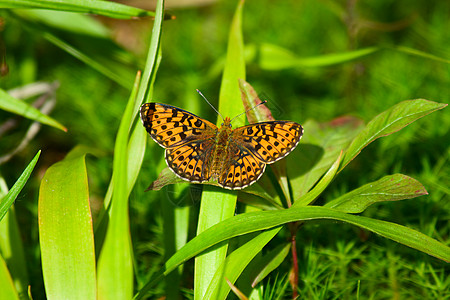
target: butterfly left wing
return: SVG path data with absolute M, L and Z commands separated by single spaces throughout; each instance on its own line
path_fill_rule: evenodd
M 177 147 L 166 149 L 165 159 L 168 166 L 176 175 L 182 179 L 195 183 L 201 183 L 205 181 L 208 181 L 211 176 L 210 167 L 209 163 L 214 145 L 212 140 L 208 140 L 206 141 L 195 141 L 189 142 Z
M 303 129 L 302 126 L 294 122 L 288 121 L 271 121 L 252 124 L 238 128 L 233 131 L 232 141 L 246 148 L 261 161 L 266 164 L 271 164 L 281 159 L 291 152 L 298 144 L 303 133 Z
M 195 140 L 199 141 L 211 139 L 216 135 L 217 128 L 214 124 L 180 108 L 160 103 L 146 103 L 141 106 L 140 112 L 143 124 L 147 131 L 153 139 L 157 143 L 164 148 L 173 148 Z

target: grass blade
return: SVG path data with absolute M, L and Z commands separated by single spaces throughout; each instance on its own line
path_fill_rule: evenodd
M 278 46 L 270 44 L 263 44 L 261 47 L 260 59 L 259 63 L 262 68 L 268 70 L 279 70 L 288 68 L 307 67 L 322 67 L 345 63 L 370 55 L 380 50 L 380 48 L 374 47 L 367 48 L 341 53 L 334 53 L 313 57 L 308 57 L 304 58 L 298 57 L 293 53 L 288 50 Z
M 74 298 L 83 299 L 96 299 L 95 262 L 95 256 L 92 221 L 89 203 L 89 198 L 87 176 L 84 152 L 77 155 L 68 155 L 64 160 L 53 165 L 47 170 L 42 180 L 39 193 L 39 233 L 42 265 L 46 294 L 49 299 L 60 299 L 65 298 L 69 295 Z
M 331 167 L 314 188 L 305 195 L 299 198 L 291 207 L 299 207 L 308 205 L 312 203 L 326 188 L 331 182 L 334 178 L 338 170 L 342 157 L 342 150 L 340 155 Z
M 154 13 L 152 12 L 118 3 L 108 1 L 86 0 L 73 1 L 69 0 L 0 0 L 0 7 L 4 8 L 39 9 L 47 9 L 61 11 L 95 14 L 113 18 L 126 19 L 137 17 L 154 16 Z
M 114 150 L 113 171 L 113 190 L 111 207 L 110 212 L 110 218 L 105 239 L 98 262 L 98 291 L 100 299 L 128 299 L 132 297 L 133 293 L 133 278 L 132 249 L 129 227 L 128 202 L 129 191 L 127 170 L 128 146 L 128 136 L 130 125 L 133 121 L 135 113 L 134 109 L 135 105 L 137 91 L 140 80 L 140 73 L 138 72 L 133 90 L 131 94 L 119 127 Z
M 40 155 L 41 151 L 38 152 L 26 168 L 13 186 L 5 196 L 1 199 L 0 204 L 0 221 L 1 221 L 11 206 L 14 202 L 20 192 L 23 188 L 31 174 L 37 162 Z
M 257 275 L 252 283 L 252 287 L 254 287 L 260 282 L 274 270 L 283 262 L 284 262 L 289 253 L 291 249 L 291 244 L 288 243 L 279 245 L 261 258 L 259 266 L 261 271 Z
M 25 102 L 21 100 L 14 98 L 4 91 L 5 90 L 0 89 L 0 109 L 16 114 L 35 121 L 60 129 L 64 131 L 68 131 L 65 127 L 58 122 L 52 118 L 42 113 L 37 109 L 31 106 Z
M 120 125 L 115 148 L 113 182 L 112 188 L 113 192 L 108 229 L 98 263 L 98 283 L 99 295 L 105 299 L 131 299 L 133 291 L 133 274 L 131 252 L 131 239 L 129 230 L 128 199 L 129 193 L 134 182 L 128 182 L 127 158 L 129 154 L 129 145 L 135 143 L 134 134 L 129 142 L 128 135 L 139 107 L 143 100 L 151 94 L 150 90 L 155 78 L 160 58 L 160 40 L 164 10 L 164 0 L 157 2 L 155 21 L 153 27 L 151 40 L 142 82 L 138 86 L 139 80 L 137 80 Z M 141 137 L 144 142 L 139 144 L 139 153 L 145 152 L 145 141 L 147 136 L 141 124 L 136 124 L 135 134 Z M 135 165 L 141 165 L 141 159 Z

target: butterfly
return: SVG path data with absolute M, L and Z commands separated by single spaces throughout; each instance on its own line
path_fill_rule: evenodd
M 179 178 L 194 183 L 201 183 L 215 181 L 221 187 L 232 190 L 242 189 L 256 182 L 264 173 L 266 165 L 273 163 L 285 157 L 297 146 L 303 133 L 302 125 L 289 121 L 273 121 L 257 123 L 233 129 L 230 118 L 226 117 L 220 128 L 208 121 L 180 108 L 160 103 L 144 103 L 140 109 L 141 119 L 145 128 L 155 142 L 165 149 L 165 159 L 168 166 Z

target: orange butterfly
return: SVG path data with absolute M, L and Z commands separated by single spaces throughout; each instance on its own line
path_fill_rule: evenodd
M 298 144 L 303 132 L 302 126 L 294 122 L 288 121 L 273 121 L 257 123 L 233 129 L 232 130 L 230 117 L 226 117 L 220 129 L 212 123 L 180 108 L 160 103 L 146 103 L 141 106 L 140 112 L 143 124 L 152 139 L 165 149 L 165 159 L 168 166 L 178 177 L 193 183 L 199 183 L 215 181 L 222 187 L 228 189 L 242 189 L 256 182 L 263 174 L 266 166 L 281 159 L 291 152 Z

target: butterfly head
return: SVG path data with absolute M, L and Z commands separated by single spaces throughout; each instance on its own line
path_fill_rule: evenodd
M 228 117 L 227 117 L 223 120 L 225 121 L 221 124 L 222 126 L 223 127 L 227 127 L 231 128 L 232 127 L 230 118 Z

